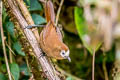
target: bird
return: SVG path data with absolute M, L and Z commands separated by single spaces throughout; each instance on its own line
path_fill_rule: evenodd
M 71 60 L 69 56 L 70 52 L 68 47 L 64 42 L 63 44 L 62 35 L 58 27 L 56 27 L 55 22 L 55 15 L 53 5 L 53 3 L 49 0 L 45 3 L 45 14 L 47 22 L 47 25 L 45 26 L 40 34 L 40 46 L 42 49 L 47 55 L 47 56 L 57 59 L 61 60 L 59 59 L 68 59 L 70 62 Z
M 71 62 L 71 60 L 69 56 L 70 55 L 70 51 L 68 47 L 64 42 L 63 44 L 63 39 L 61 38 L 63 38 L 60 30 L 55 24 L 55 16 L 53 4 L 50 0 L 46 1 L 48 2 L 45 2 L 44 9 L 45 7 L 45 15 L 47 23 L 44 27 L 40 34 L 40 41 L 39 39 L 40 46 L 44 53 L 46 53 L 47 56 L 50 57 L 57 59 L 57 60 L 68 59 L 69 62 Z M 39 26 L 40 25 L 36 26 L 39 27 Z M 29 26 L 30 28 L 32 27 L 30 26 Z

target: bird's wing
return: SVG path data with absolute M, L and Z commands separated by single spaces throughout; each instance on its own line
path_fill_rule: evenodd
M 63 38 L 62 34 L 59 28 L 57 27 L 56 26 L 56 31 L 59 37 L 60 41 L 64 42 L 63 41 L 62 38 Z
M 49 36 L 51 23 L 50 20 L 44 28 L 42 32 L 43 32 L 43 39 L 44 39 Z

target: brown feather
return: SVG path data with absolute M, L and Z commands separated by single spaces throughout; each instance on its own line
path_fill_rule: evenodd
M 68 49 L 68 48 L 63 42 L 61 38 L 60 40 L 61 36 L 59 36 L 59 35 L 56 30 L 56 29 L 52 23 L 53 22 L 49 22 L 45 28 L 43 30 L 40 35 L 40 45 L 43 50 L 48 56 L 53 57 L 59 59 L 63 59 L 60 55 L 60 51 L 63 50 L 67 51 Z

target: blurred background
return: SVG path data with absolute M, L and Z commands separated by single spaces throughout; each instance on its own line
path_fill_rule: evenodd
M 69 46 L 70 51 L 71 63 L 66 60 L 53 60 L 53 62 L 57 67 L 57 68 L 61 73 L 62 75 L 66 77 L 65 80 L 92 80 L 92 64 L 93 54 L 95 57 L 95 80 L 120 80 L 120 27 L 120 0 L 64 0 L 64 2 L 62 6 L 58 23 L 58 25 L 62 26 L 63 39 L 65 43 Z M 40 67 L 38 65 L 31 48 L 21 30 L 15 20 L 13 20 L 11 16 L 9 11 L 4 7 L 3 8 L 3 13 L 2 17 L 3 21 L 4 37 L 0 37 L 0 80 L 8 80 L 8 77 L 4 58 L 3 51 L 2 42 L 2 38 L 6 39 L 5 40 L 6 49 L 9 63 L 10 63 L 10 70 L 14 79 L 15 80 L 32 80 L 31 78 L 35 72 L 34 78 L 35 76 L 35 80 L 48 80 L 41 76 L 43 71 L 39 71 L 41 74 L 36 74 L 36 73 Z M 43 6 L 41 2 L 37 0 L 24 0 L 24 1 L 27 6 L 36 25 L 45 24 L 46 24 L 44 10 Z M 53 0 L 54 8 L 56 14 L 59 7 L 61 0 Z M 41 28 L 39 28 L 39 31 L 41 31 Z M 32 75 L 31 71 L 32 69 L 33 73 Z

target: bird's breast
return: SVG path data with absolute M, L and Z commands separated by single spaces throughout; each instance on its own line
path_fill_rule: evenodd
M 44 29 L 42 31 L 40 35 L 40 46 L 42 49 L 47 55 L 48 56 L 58 59 L 63 59 L 63 58 L 60 54 L 62 46 L 64 46 L 64 42 L 63 44 L 62 39 L 59 32 L 58 34 L 57 32 L 59 31 L 57 31 L 55 26 L 51 23 L 48 23 Z

